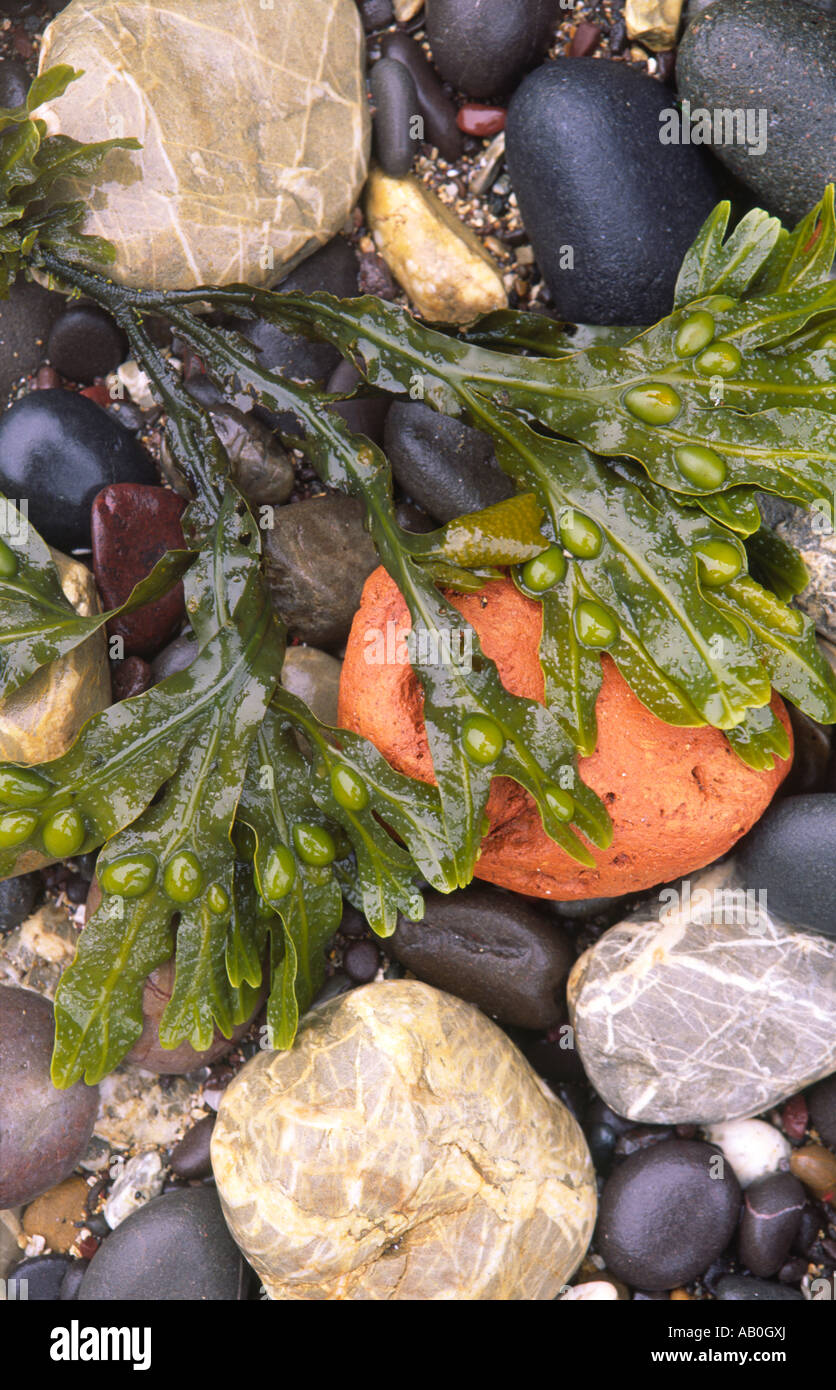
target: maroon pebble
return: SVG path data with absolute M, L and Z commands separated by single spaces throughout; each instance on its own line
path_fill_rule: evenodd
M 457 116 L 457 126 L 467 135 L 482 138 L 494 136 L 505 128 L 506 120 L 506 109 L 502 107 L 479 105 L 472 102 L 461 107 Z
M 124 661 L 112 663 L 111 676 L 113 697 L 115 702 L 120 702 L 146 692 L 154 683 L 154 676 L 151 666 L 142 658 L 136 655 L 127 657 Z
M 791 1142 L 798 1143 L 803 1139 L 806 1133 L 809 1121 L 809 1116 L 807 1104 L 803 1094 L 799 1093 L 789 1098 L 785 1103 L 782 1109 L 781 1116 L 782 1126 L 787 1137 Z
M 33 383 L 33 389 L 39 390 L 60 388 L 62 384 L 62 379 L 58 372 L 51 365 L 42 365 L 38 370 Z
M 105 382 L 100 382 L 83 388 L 79 394 L 91 400 L 98 405 L 105 409 L 112 403 L 112 398 Z
M 571 57 L 585 57 L 591 55 L 597 48 L 601 39 L 601 30 L 598 25 L 588 22 L 580 22 L 577 27 L 568 47 L 567 54 Z
M 96 495 L 91 512 L 92 553 L 95 577 L 104 605 L 113 609 L 125 601 L 136 584 L 147 576 L 166 551 L 184 547 L 181 523 L 185 502 L 174 493 L 163 488 L 139 484 L 112 484 Z M 179 582 L 168 594 L 132 613 L 113 620 L 108 624 L 108 634 L 124 638 L 124 655 L 152 656 L 175 636 L 185 615 L 183 587 Z

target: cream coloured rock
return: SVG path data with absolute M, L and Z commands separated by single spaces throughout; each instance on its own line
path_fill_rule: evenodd
M 379 252 L 417 310 L 427 321 L 464 324 L 491 310 L 507 307 L 507 297 L 499 270 L 472 231 L 456 218 L 431 191 L 424 188 L 412 175 L 394 179 L 375 167 L 370 174 L 365 194 L 367 221 Z
M 50 129 L 88 142 L 116 135 L 137 137 L 143 150 L 111 152 L 106 167 L 109 178 L 93 195 L 83 230 L 112 240 L 118 256 L 110 273 L 124 284 L 161 289 L 240 281 L 266 286 L 334 235 L 353 207 L 367 173 L 371 120 L 365 91 L 363 30 L 354 0 L 167 0 L 72 0 L 47 29 L 41 52 L 41 70 L 64 62 L 85 73 L 54 105 L 40 110 Z
M 657 52 L 674 48 L 682 16 L 683 0 L 626 0 L 623 13 L 628 37 L 639 42 L 647 48 Z
M 792 1151 L 789 1141 L 774 1125 L 755 1119 L 739 1119 L 708 1126 L 705 1130 L 705 1139 L 720 1148 L 731 1166 L 740 1185 L 744 1189 L 760 1178 L 777 1172 L 788 1161 Z
M 392 0 L 395 16 L 398 22 L 403 23 L 407 22 L 416 16 L 424 4 L 424 0 Z
M 717 1123 L 756 1115 L 836 1070 L 836 941 L 774 922 L 754 894 L 736 886 L 732 862 L 695 875 L 676 903 L 671 889 L 604 934 L 575 964 L 568 985 L 570 1011 L 578 1049 L 591 1085 L 615 1112 L 641 1124 Z
M 64 656 L 39 670 L 17 690 L 0 701 L 0 760 L 33 765 L 60 757 L 71 745 L 85 722 L 110 704 L 111 692 L 105 633 L 103 628 Z M 92 574 L 85 566 L 55 550 L 50 550 L 64 594 L 79 614 L 86 616 L 100 612 L 100 607 Z M 16 861 L 14 874 L 24 873 L 53 861 L 36 851 L 25 850 Z
M 415 980 L 372 983 L 309 1012 L 289 1053 L 261 1053 L 250 1060 L 224 1093 L 212 1139 L 212 1167 L 231 1232 L 274 1300 L 546 1300 L 555 1298 L 582 1260 L 592 1233 L 596 1208 L 594 1173 L 582 1133 L 567 1109 L 544 1086 L 506 1036 L 474 1007 Z

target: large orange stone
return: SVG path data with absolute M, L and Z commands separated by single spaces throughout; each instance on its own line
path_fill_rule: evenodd
M 476 869 L 477 877 L 525 894 L 566 900 L 619 895 L 652 887 L 698 869 L 723 855 L 761 817 L 791 765 L 791 758 L 768 772 L 755 772 L 740 761 L 721 732 L 710 727 L 681 728 L 668 725 L 646 710 L 607 655 L 602 658 L 603 681 L 597 702 L 598 743 L 594 754 L 579 761 L 581 776 L 606 805 L 614 825 L 613 844 L 606 850 L 594 849 L 596 868 L 582 867 L 544 833 L 535 804 L 522 788 L 506 777 L 493 779 L 487 810 L 490 825 Z M 340 682 L 339 724 L 370 739 L 396 769 L 425 782 L 435 781 L 423 719 L 423 692 L 410 666 L 396 661 L 370 662 L 370 634 L 410 630 L 408 610 L 399 590 L 381 567 L 368 578 L 350 635 Z M 541 606 L 521 595 L 510 580 L 497 580 L 472 595 L 448 594 L 449 599 L 478 633 L 485 654 L 494 660 L 504 685 L 511 693 L 544 702 L 544 683 L 538 657 L 541 622 Z M 772 706 L 792 739 L 787 711 L 776 693 Z

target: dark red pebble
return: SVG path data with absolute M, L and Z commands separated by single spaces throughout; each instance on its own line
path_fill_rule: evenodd
M 119 702 L 146 692 L 154 683 L 154 676 L 151 666 L 141 657 L 133 655 L 122 661 L 113 663 L 111 667 L 111 682 L 114 701 Z
M 597 48 L 601 39 L 601 29 L 597 24 L 586 22 L 580 22 L 577 27 L 568 47 L 567 54 L 571 57 L 585 57 L 591 55 Z
M 112 399 L 107 386 L 104 381 L 85 388 L 79 393 L 103 408 L 107 408 L 111 403 Z
M 91 512 L 91 526 L 93 567 L 100 594 L 106 608 L 115 608 L 125 601 L 136 584 L 148 575 L 166 551 L 185 547 L 180 519 L 186 503 L 176 494 L 163 488 L 139 484 L 112 484 L 96 495 Z M 124 655 L 152 656 L 175 636 L 185 615 L 183 587 L 180 582 L 163 597 L 126 616 L 114 619 L 108 625 L 109 635 L 124 638 Z
M 77 1243 L 79 1252 L 82 1257 L 87 1260 L 91 1259 L 98 1249 L 100 1242 L 96 1237 L 90 1235 Z
M 667 50 L 656 54 L 657 71 L 661 80 L 667 84 L 672 85 L 674 80 L 676 67 L 676 50 Z
M 804 1137 L 808 1128 L 809 1118 L 808 1108 L 803 1094 L 798 1093 L 786 1101 L 782 1109 L 781 1116 L 782 1126 L 787 1137 L 792 1142 L 799 1143 Z
M 457 116 L 457 126 L 467 135 L 482 138 L 494 136 L 505 128 L 506 118 L 506 109 L 501 107 L 479 105 L 474 103 L 470 103 L 461 107 Z

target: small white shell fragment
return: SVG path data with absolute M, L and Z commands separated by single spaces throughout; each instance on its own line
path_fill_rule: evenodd
M 160 1156 L 156 1151 L 148 1151 L 126 1161 L 115 1181 L 103 1209 L 104 1216 L 109 1226 L 113 1229 L 152 1198 L 160 1194 L 163 1186 L 163 1168 Z
M 568 1289 L 557 1301 L 618 1301 L 618 1293 L 614 1285 L 607 1281 L 595 1280 L 575 1285 Z

